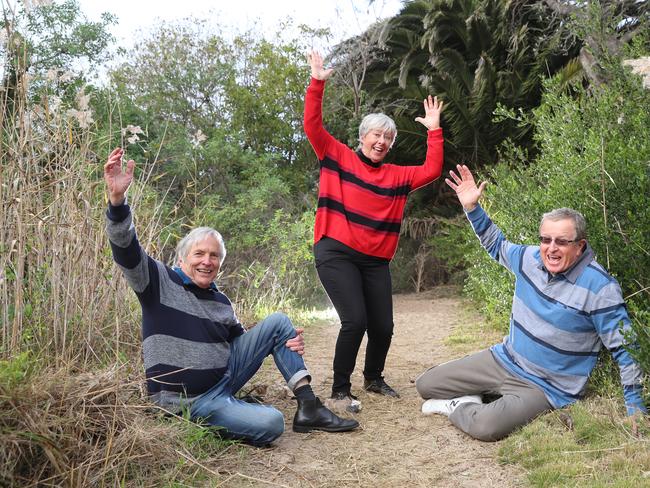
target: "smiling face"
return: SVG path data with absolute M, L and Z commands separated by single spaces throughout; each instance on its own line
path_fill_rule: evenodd
M 546 269 L 553 274 L 562 273 L 571 267 L 581 256 L 585 240 L 583 239 L 568 243 L 562 246 L 558 246 L 556 240 L 574 241 L 576 238 L 576 231 L 573 219 L 564 219 L 556 221 L 545 219 L 540 226 L 540 236 L 544 238 L 552 238 L 551 242 L 546 245 L 543 241 L 540 245 L 540 252 L 543 263 Z
M 221 259 L 220 258 L 220 245 L 215 237 L 209 235 L 204 239 L 195 243 L 189 250 L 186 256 L 179 260 L 179 265 L 182 271 L 200 288 L 209 288 L 210 284 L 214 281 L 220 268 Z
M 384 159 L 394 140 L 394 133 L 380 129 L 370 129 L 367 133 L 360 137 L 361 147 L 362 153 L 374 163 L 379 163 Z

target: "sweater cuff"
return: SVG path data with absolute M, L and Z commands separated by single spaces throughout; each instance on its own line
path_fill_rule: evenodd
M 642 397 L 642 387 L 639 385 L 635 385 L 631 386 L 624 386 L 624 392 L 627 415 L 631 416 L 638 412 L 647 413 L 647 409 L 644 404 Z
M 323 88 L 326 82 L 326 80 L 319 80 L 315 78 L 311 77 L 310 86 L 316 87 L 319 88 Z
M 120 205 L 115 206 L 108 202 L 108 208 L 106 214 L 108 219 L 114 222 L 122 222 L 127 218 L 130 213 L 130 207 L 126 200 Z
M 478 204 L 470 211 L 464 210 L 465 213 L 468 219 L 472 222 L 476 221 L 484 212 L 480 204 Z

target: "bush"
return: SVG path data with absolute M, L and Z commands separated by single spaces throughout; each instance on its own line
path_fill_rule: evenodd
M 292 199 L 286 184 L 264 162 L 251 160 L 251 165 L 257 164 L 257 184 L 241 190 L 232 204 L 222 206 L 220 196 L 209 196 L 203 206 L 196 209 L 195 222 L 214 227 L 223 234 L 228 252 L 228 256 L 224 265 L 225 275 L 219 279 L 225 290 L 234 300 L 242 312 L 258 311 L 269 308 L 285 308 L 297 304 L 311 303 L 322 294 L 313 263 L 311 247 L 313 240 L 314 210 L 301 211 L 288 204 Z
M 535 111 L 536 141 L 540 151 L 538 158 L 528 166 L 524 163 L 525 155 L 513 147 L 504 147 L 502 162 L 489 172 L 489 179 L 494 183 L 488 186 L 483 204 L 490 216 L 512 242 L 532 243 L 536 241 L 541 214 L 557 207 L 572 207 L 583 213 L 588 223 L 588 241 L 596 253 L 598 260 L 620 283 L 633 315 L 633 326 L 642 340 L 648 316 L 642 312 L 650 305 L 648 271 L 650 267 L 650 210 L 646 200 L 650 190 L 650 111 L 650 90 L 644 89 L 639 78 L 621 65 L 620 61 L 608 67 L 612 80 L 608 85 L 589 89 L 574 84 L 571 93 L 557 80 L 547 81 L 542 105 Z M 476 243 L 474 235 L 466 237 L 475 243 L 466 258 L 470 265 L 466 289 L 471 297 L 485 304 L 489 318 L 506 324 L 512 293 L 511 279 Z M 646 372 L 650 370 L 647 335 L 637 356 Z

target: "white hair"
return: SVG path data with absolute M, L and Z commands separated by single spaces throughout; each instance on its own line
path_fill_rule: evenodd
M 222 264 L 226 256 L 226 249 L 223 238 L 219 232 L 210 227 L 199 227 L 192 230 L 184 237 L 180 240 L 176 247 L 176 263 L 180 265 L 180 261 L 187 257 L 193 245 L 211 236 L 215 238 L 219 245 L 219 254 L 220 264 Z
M 396 138 L 397 132 L 396 125 L 393 119 L 382 113 L 373 113 L 365 116 L 362 120 L 359 126 L 359 141 L 369 132 L 376 129 L 380 130 L 393 136 L 393 140 L 392 143 L 394 143 Z
M 555 222 L 561 220 L 569 219 L 573 221 L 576 234 L 575 240 L 587 239 L 586 226 L 587 228 L 585 217 L 579 212 L 570 208 L 559 208 L 543 214 L 540 224 L 540 228 L 546 219 Z

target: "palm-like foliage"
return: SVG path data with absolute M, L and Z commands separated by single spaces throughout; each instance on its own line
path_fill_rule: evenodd
M 579 41 L 567 31 L 561 17 L 554 14 L 544 2 L 525 0 L 416 0 L 406 4 L 400 13 L 384 25 L 381 39 L 387 55 L 370 67 L 366 86 L 372 98 L 372 104 L 396 117 L 400 131 L 397 149 L 400 153 L 422 155 L 422 131 L 415 128 L 412 118 L 420 109 L 421 100 L 429 93 L 442 97 L 447 105 L 443 121 L 447 142 L 447 159 L 452 161 L 487 162 L 494 160 L 498 144 L 509 137 L 526 146 L 530 127 L 514 115 L 494 122 L 494 112 L 499 104 L 509 109 L 526 111 L 538 105 L 541 94 L 541 82 L 543 78 L 556 72 L 579 52 Z

